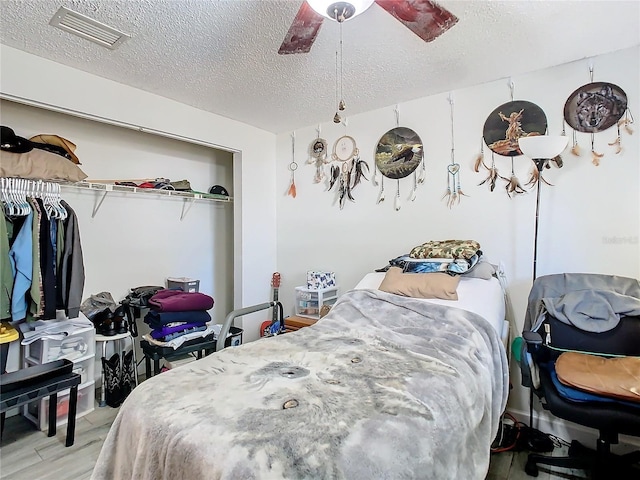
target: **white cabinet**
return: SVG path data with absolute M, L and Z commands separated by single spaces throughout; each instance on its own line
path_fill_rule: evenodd
M 73 372 L 81 374 L 81 383 L 78 388 L 77 407 L 76 418 L 80 418 L 95 409 L 95 328 L 87 318 L 81 313 L 79 319 L 67 320 L 62 312 L 58 312 L 57 320 L 40 321 L 29 324 L 22 324 L 21 329 L 26 339 L 29 335 L 38 334 L 48 335 L 27 344 L 23 344 L 23 366 L 27 367 L 41 364 L 61 359 L 71 360 L 74 364 Z M 49 397 L 31 403 L 21 408 L 23 415 L 42 430 L 48 429 Z M 69 404 L 69 389 L 58 393 L 56 414 L 58 427 L 66 423 Z

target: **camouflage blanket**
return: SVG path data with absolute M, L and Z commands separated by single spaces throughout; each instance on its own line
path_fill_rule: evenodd
M 123 404 L 108 434 L 92 476 L 93 480 L 182 478 L 189 479 L 435 479 L 484 479 L 488 469 L 490 449 L 508 393 L 508 367 L 503 346 L 494 328 L 480 316 L 463 310 L 424 302 L 374 290 L 357 290 L 342 295 L 329 314 L 312 327 L 230 348 L 149 379 L 136 388 Z

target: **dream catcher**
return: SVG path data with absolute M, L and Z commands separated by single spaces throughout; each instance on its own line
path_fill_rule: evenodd
M 382 173 L 381 187 L 377 203 L 385 201 L 384 178 L 394 179 L 398 182 L 394 205 L 396 211 L 400 210 L 401 206 L 400 191 L 400 179 L 404 178 L 413 173 L 413 185 L 409 201 L 414 201 L 416 197 L 417 186 L 423 183 L 426 177 L 426 169 L 424 165 L 423 150 L 423 144 L 417 133 L 410 128 L 395 126 L 397 127 L 388 131 L 380 138 L 376 148 L 373 184 L 377 186 L 377 172 Z M 399 111 L 396 106 L 396 125 L 399 125 Z M 419 173 L 416 172 L 419 166 L 421 167 Z
M 288 168 L 291 174 L 290 179 L 289 187 L 287 191 L 287 195 L 289 195 L 295 198 L 297 194 L 296 190 L 295 179 L 295 171 L 297 170 L 298 166 L 295 160 L 295 132 L 291 134 L 292 142 L 292 160 L 289 165 Z
M 327 141 L 320 137 L 320 129 L 318 126 L 317 133 L 317 138 L 310 143 L 309 150 L 309 158 L 306 162 L 315 166 L 316 170 L 313 180 L 314 183 L 321 183 L 325 178 L 324 165 L 325 165 L 331 162 L 327 160 Z
M 518 142 L 519 138 L 531 136 L 544 135 L 547 130 L 547 119 L 543 110 L 531 102 L 520 100 L 513 100 L 513 83 L 510 81 L 511 101 L 501 105 L 492 111 L 486 120 L 483 129 L 483 140 L 480 153 L 477 157 L 474 166 L 474 171 L 479 173 L 482 166 L 488 173 L 487 177 L 478 185 L 488 184 L 490 191 L 494 191 L 497 180 L 505 180 L 505 190 L 510 198 L 527 192 L 514 172 L 514 157 L 522 155 Z M 500 175 L 496 166 L 495 155 L 511 157 L 511 173 L 509 177 Z M 548 183 L 535 167 L 526 186 L 534 186 L 539 179 Z M 485 143 L 491 151 L 491 163 L 488 167 L 484 159 L 484 147 Z M 563 165 L 559 156 L 551 160 L 559 167 Z M 548 160 L 544 167 L 549 168 Z
M 338 165 L 332 165 L 330 171 L 329 186 L 328 190 L 331 190 L 336 184 L 340 210 L 343 209 L 346 199 L 356 201 L 352 194 L 353 189 L 363 180 L 368 180 L 365 175 L 369 170 L 368 164 L 359 158 L 359 150 L 356 145 L 355 139 L 351 136 L 343 135 L 335 141 L 333 148 L 331 159 L 341 163 Z
M 450 106 L 451 134 L 451 154 L 450 163 L 447 167 L 447 189 L 442 198 L 446 200 L 447 205 L 450 209 L 453 205 L 459 204 L 462 196 L 467 196 L 462 190 L 460 184 L 460 165 L 455 160 L 454 122 L 454 103 L 453 98 L 450 94 L 449 99 Z
M 621 133 L 621 127 L 629 134 L 634 133 L 630 126 L 633 122 L 633 117 L 627 106 L 627 97 L 624 91 L 618 86 L 610 83 L 600 82 L 593 82 L 593 68 L 590 66 L 590 75 L 591 83 L 582 86 L 575 90 L 568 98 L 564 107 L 564 121 L 573 128 L 571 152 L 578 157 L 581 152 L 577 140 L 576 132 L 591 133 L 591 147 L 592 163 L 597 166 L 604 154 L 595 150 L 595 134 L 608 129 L 615 125 L 617 129 L 617 137 L 607 145 L 615 147 L 615 154 L 619 154 L 622 150 Z

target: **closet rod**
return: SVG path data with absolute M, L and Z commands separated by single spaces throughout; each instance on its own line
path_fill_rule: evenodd
M 164 131 L 137 125 L 113 119 L 71 109 L 54 105 L 9 94 L 0 91 L 0 99 L 11 101 L 56 112 L 111 125 L 160 136 L 185 142 L 226 151 L 233 153 L 239 153 L 239 151 L 205 141 Z

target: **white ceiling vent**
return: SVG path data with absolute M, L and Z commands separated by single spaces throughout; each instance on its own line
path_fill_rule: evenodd
M 113 50 L 130 37 L 130 36 L 91 18 L 61 6 L 49 23 L 51 25 L 73 34 L 91 41 L 105 47 Z

